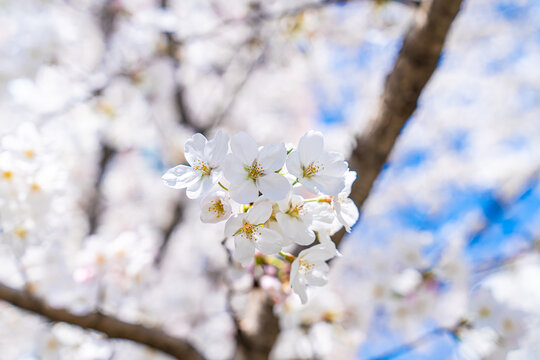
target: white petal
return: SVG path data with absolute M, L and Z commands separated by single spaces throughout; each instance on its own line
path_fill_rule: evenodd
M 306 304 L 308 300 L 307 294 L 306 287 L 305 283 L 298 278 L 295 278 L 295 280 L 291 282 L 291 287 L 296 294 L 300 297 L 302 304 Z
M 297 244 L 304 246 L 311 244 L 315 239 L 316 237 L 313 231 L 307 228 L 309 227 L 305 226 L 304 225 L 297 233 L 295 239 L 294 239 Z
M 335 256 L 335 252 L 334 252 L 325 245 L 319 244 L 320 245 L 315 245 L 311 247 L 300 252 L 299 257 L 303 258 L 308 262 L 312 263 L 329 260 L 331 258 Z
M 336 177 L 324 175 L 317 175 L 311 179 L 316 186 L 319 191 L 327 195 L 336 196 L 343 190 L 345 185 L 343 177 Z M 304 182 L 301 183 L 305 186 L 307 185 Z
M 313 179 L 298 177 L 299 181 L 308 191 L 314 193 L 314 194 L 318 194 L 321 192 L 320 191 L 317 186 L 317 182 Z
M 282 168 L 285 163 L 286 157 L 287 157 L 285 145 L 282 143 L 278 144 L 273 144 L 265 146 L 262 148 L 257 157 L 258 163 L 262 166 L 266 173 L 274 172 Z
M 231 194 L 232 199 L 241 204 L 247 204 L 253 202 L 257 199 L 259 195 L 259 191 L 255 183 L 250 179 L 246 179 L 238 183 L 231 184 L 229 188 L 230 196 Z
M 345 173 L 346 173 L 348 169 L 348 165 L 346 161 L 344 161 L 343 156 L 339 153 L 331 152 L 327 152 L 329 153 L 324 153 L 321 162 L 324 166 L 321 172 L 322 175 L 327 175 L 337 177 L 345 177 Z
M 191 138 L 186 141 L 184 148 L 184 155 L 189 164 L 196 167 L 195 160 L 205 160 L 204 151 L 207 141 L 207 139 L 201 133 L 195 133 Z
M 240 132 L 232 137 L 231 142 L 231 147 L 232 153 L 240 159 L 244 165 L 251 165 L 258 154 L 258 150 L 257 145 L 255 141 L 251 136 L 244 132 Z
M 352 187 L 352 185 L 355 181 L 357 177 L 357 172 L 355 171 L 348 171 L 345 176 L 345 187 L 342 191 L 341 193 L 346 197 L 350 195 Z
M 163 182 L 168 186 L 172 188 L 178 189 L 185 188 L 200 180 L 200 174 L 194 171 L 190 166 L 183 165 L 179 165 L 175 167 L 168 170 L 162 177 Z
M 278 253 L 282 250 L 283 246 L 283 241 L 280 235 L 276 232 L 272 230 L 264 228 L 260 228 L 259 231 L 261 234 L 260 238 L 255 242 L 256 248 L 266 255 L 273 255 Z
M 305 275 L 308 284 L 316 286 L 325 286 L 328 281 L 326 274 L 324 272 L 316 270 L 313 270 Z
M 235 249 L 233 257 L 236 261 L 241 263 L 243 266 L 247 266 L 252 260 L 254 256 L 255 250 L 255 245 L 250 241 L 243 237 L 239 236 L 234 236 L 235 244 Z
M 226 179 L 231 183 L 238 183 L 244 181 L 248 178 L 247 175 L 247 171 L 245 170 L 245 166 L 234 154 L 229 154 L 225 159 L 223 167 L 223 173 Z
M 214 138 L 208 142 L 205 148 L 205 156 L 209 163 L 210 167 L 214 168 L 221 165 L 227 154 L 228 150 L 228 136 L 220 130 L 218 130 Z
M 302 171 L 301 167 L 300 158 L 297 150 L 293 150 L 288 156 L 286 161 L 287 171 L 291 174 L 297 177 L 301 177 L 302 175 Z
M 225 236 L 229 237 L 234 235 L 242 226 L 246 215 L 244 214 L 240 214 L 230 218 L 229 219 L 225 224 L 225 228 L 224 232 Z
M 359 217 L 359 211 L 357 207 L 350 197 L 346 199 L 341 201 L 335 201 L 334 206 L 336 210 L 336 215 L 339 221 L 346 229 L 349 233 L 351 231 L 351 227 L 356 223 Z
M 186 194 L 188 198 L 193 199 L 199 198 L 200 196 L 204 195 L 210 191 L 214 185 L 211 177 L 209 176 L 203 176 L 201 180 L 189 186 L 186 191 Z
M 256 204 L 248 210 L 247 215 L 247 221 L 251 224 L 262 224 L 267 221 L 270 217 L 272 213 L 272 207 L 271 203 L 267 201 L 264 201 Z
M 324 142 L 322 134 L 320 132 L 310 131 L 300 138 L 298 149 L 300 162 L 305 165 L 309 165 L 310 163 L 319 159 L 323 151 Z
M 286 234 L 290 237 L 293 238 L 299 230 L 298 227 L 301 225 L 299 224 L 303 225 L 303 223 L 302 223 L 296 219 L 286 214 L 282 213 L 277 213 L 275 216 L 278 223 Z
M 292 284 L 299 275 L 298 270 L 299 272 L 299 258 L 296 258 L 291 265 L 290 274 L 290 283 Z
M 272 200 L 277 201 L 284 199 L 287 195 L 291 189 L 291 185 L 287 179 L 283 176 L 276 173 L 272 173 L 261 177 L 257 179 L 257 185 L 262 194 L 268 198 Z

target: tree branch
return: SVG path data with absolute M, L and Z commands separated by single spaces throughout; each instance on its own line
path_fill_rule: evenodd
M 408 119 L 416 109 L 420 94 L 436 69 L 446 37 L 451 25 L 461 6 L 461 0 L 429 0 L 423 2 L 416 15 L 415 21 L 405 37 L 402 48 L 391 72 L 387 77 L 384 89 L 377 113 L 369 122 L 364 132 L 356 139 L 357 143 L 349 160 L 350 168 L 358 172 L 358 177 L 352 187 L 351 198 L 360 209 L 368 196 L 376 179 L 387 160 L 397 138 Z M 338 246 L 346 232 L 342 230 L 332 238 Z
M 53 308 L 37 297 L 27 291 L 19 290 L 6 286 L 0 283 L 0 299 L 20 308 L 42 316 L 53 322 L 64 322 L 90 330 L 95 330 L 104 334 L 109 338 L 124 339 L 139 343 L 161 351 L 182 360 L 200 360 L 205 358 L 190 344 L 184 340 L 173 337 L 160 330 L 125 322 L 111 316 L 100 313 L 92 313 L 85 315 L 77 315 L 72 313 L 66 309 Z

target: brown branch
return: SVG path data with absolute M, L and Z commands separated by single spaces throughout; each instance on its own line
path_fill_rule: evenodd
M 29 292 L 15 289 L 4 285 L 0 283 L 0 299 L 20 308 L 42 316 L 53 322 L 63 322 L 78 326 L 85 329 L 98 331 L 110 338 L 123 339 L 133 341 L 161 351 L 178 359 L 187 360 L 198 360 L 204 358 L 196 349 L 185 340 L 179 339 L 167 334 L 163 331 L 136 324 L 128 323 L 108 315 L 100 313 L 92 313 L 85 315 L 77 315 L 72 313 L 66 309 L 54 308 L 48 305 L 43 301 Z
M 387 78 L 378 111 L 368 124 L 364 132 L 356 139 L 357 143 L 349 160 L 350 168 L 358 172 L 358 177 L 352 187 L 351 198 L 360 209 L 371 191 L 372 187 L 382 168 L 386 162 L 398 136 L 408 119 L 416 109 L 420 94 L 436 69 L 446 37 L 451 25 L 461 6 L 461 0 L 433 0 L 424 1 L 418 12 L 412 27 L 407 34 L 393 69 Z M 332 237 L 338 246 L 346 231 L 342 230 Z
M 101 187 L 104 176 L 109 164 L 116 153 L 115 149 L 104 143 L 101 143 L 101 155 L 97 174 L 92 195 L 90 199 L 87 213 L 88 213 L 89 228 L 88 233 L 90 235 L 95 234 L 99 221 L 99 215 L 101 211 L 102 204 L 101 203 L 102 198 Z

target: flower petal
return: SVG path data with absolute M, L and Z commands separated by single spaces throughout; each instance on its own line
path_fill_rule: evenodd
M 226 222 L 224 232 L 225 236 L 229 237 L 234 235 L 242 226 L 243 224 L 243 220 L 245 219 L 246 215 L 244 214 L 240 214 L 229 218 L 230 219 Z
M 291 189 L 291 185 L 287 179 L 283 176 L 276 173 L 272 173 L 261 177 L 257 179 L 257 185 L 262 194 L 268 198 L 272 200 L 277 201 L 284 199 L 287 195 Z
M 191 138 L 186 141 L 184 148 L 184 155 L 186 159 L 191 166 L 196 166 L 195 161 L 200 160 L 205 161 L 206 159 L 204 155 L 204 152 L 207 141 L 206 137 L 199 133 L 195 133 Z
M 293 150 L 288 156 L 286 161 L 287 171 L 291 174 L 297 177 L 301 177 L 302 176 L 302 172 L 299 154 L 297 150 Z
M 238 183 L 231 184 L 229 190 L 232 199 L 239 203 L 243 204 L 247 204 L 253 202 L 257 199 L 259 195 L 259 191 L 256 185 L 251 179 L 246 179 Z
M 282 250 L 283 246 L 283 241 L 280 235 L 275 231 L 268 229 L 264 228 L 260 228 L 259 231 L 261 235 L 260 236 L 255 243 L 256 248 L 266 255 L 274 255 L 278 253 Z
M 334 152 L 329 152 L 323 154 L 321 161 L 322 164 L 324 164 L 323 169 L 320 174 L 323 175 L 327 175 L 335 177 L 340 177 L 344 176 L 348 169 L 348 165 L 341 154 Z
M 308 300 L 305 282 L 304 283 L 303 278 L 296 277 L 293 282 L 292 280 L 291 282 L 291 287 L 294 292 L 300 297 L 302 304 L 306 304 Z
M 263 201 L 256 204 L 248 210 L 246 219 L 248 223 L 253 224 L 262 224 L 266 222 L 270 217 L 272 213 L 272 207 L 271 203 L 267 201 Z
M 318 175 L 311 179 L 313 184 L 314 183 L 319 191 L 327 195 L 336 196 L 343 190 L 345 185 L 343 177 L 338 177 L 323 175 Z M 303 182 L 301 183 L 307 187 L 305 183 Z
M 247 266 L 253 259 L 255 251 L 255 247 L 254 243 L 247 239 L 241 236 L 234 236 L 235 244 L 235 249 L 233 254 L 233 258 L 238 262 L 240 262 L 243 266 Z
M 297 233 L 295 239 L 294 239 L 297 244 L 304 246 L 311 244 L 315 239 L 316 238 L 315 233 L 306 226 L 303 226 Z
M 321 156 L 323 149 L 324 143 L 322 133 L 314 131 L 309 131 L 299 140 L 298 150 L 301 163 L 307 166 L 312 162 L 318 160 Z
M 223 169 L 223 173 L 226 179 L 231 183 L 238 183 L 244 181 L 248 178 L 247 173 L 245 169 L 245 165 L 233 154 L 229 154 L 225 159 Z
M 325 272 L 318 269 L 314 269 L 313 271 L 307 273 L 305 276 L 308 284 L 316 286 L 325 286 L 328 281 L 327 276 Z
M 180 189 L 185 188 L 191 185 L 200 180 L 200 174 L 194 171 L 190 166 L 183 165 L 179 165 L 175 167 L 168 170 L 162 177 L 163 182 L 168 186 L 175 189 Z
M 228 151 L 228 136 L 220 130 L 218 130 L 214 138 L 208 142 L 204 150 L 205 157 L 208 161 L 209 165 L 213 168 L 217 167 L 222 164 Z
M 336 216 L 340 223 L 345 227 L 347 232 L 351 232 L 351 227 L 356 223 L 359 217 L 359 211 L 357 207 L 350 197 L 345 199 L 340 201 L 334 201 L 334 207 L 336 211 Z
M 285 163 L 287 157 L 285 145 L 282 143 L 278 144 L 273 144 L 265 146 L 261 149 L 257 157 L 257 161 L 263 168 L 266 173 L 274 172 L 282 168 Z
M 188 187 L 186 191 L 186 194 L 188 198 L 193 199 L 199 198 L 200 196 L 204 195 L 209 192 L 212 188 L 214 184 L 211 177 L 209 176 L 203 176 L 200 181 L 196 182 Z
M 232 152 L 235 156 L 239 158 L 244 165 L 251 165 L 257 156 L 258 154 L 258 150 L 257 145 L 255 141 L 251 136 L 244 132 L 240 132 L 232 137 L 231 142 L 231 148 Z

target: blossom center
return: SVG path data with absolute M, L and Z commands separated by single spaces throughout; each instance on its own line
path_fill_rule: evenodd
M 193 168 L 202 172 L 204 177 L 205 174 L 206 175 L 210 175 L 212 170 L 205 161 L 199 160 L 195 160 L 195 165 Z
M 248 174 L 248 178 L 254 180 L 264 175 L 264 170 L 262 166 L 255 160 L 254 160 L 251 166 L 245 168 Z
M 220 200 L 214 200 L 210 202 L 211 204 L 208 209 L 208 211 L 213 212 L 215 213 L 217 218 L 219 218 L 225 215 L 225 210 L 223 204 Z
M 487 307 L 484 306 L 479 309 L 479 313 L 480 317 L 485 318 L 489 317 L 491 314 L 491 310 Z
M 299 261 L 299 265 L 300 271 L 305 272 L 307 272 L 313 269 L 314 266 L 315 265 L 309 262 L 304 259 L 300 258 Z
M 299 202 L 288 210 L 286 213 L 287 214 L 293 217 L 298 217 L 301 215 L 303 215 L 303 203 L 301 202 Z
M 319 165 L 315 162 L 311 162 L 307 167 L 303 166 L 302 167 L 303 173 L 302 177 L 307 178 L 311 178 L 325 168 L 321 165 Z
M 3 178 L 7 180 L 8 180 L 12 179 L 13 175 L 13 172 L 8 170 L 2 173 Z
M 245 235 L 245 237 L 251 241 L 254 241 L 254 237 L 256 234 L 261 235 L 259 231 L 257 230 L 257 226 L 253 224 L 247 223 L 245 223 L 241 228 L 239 231 L 241 233 Z

